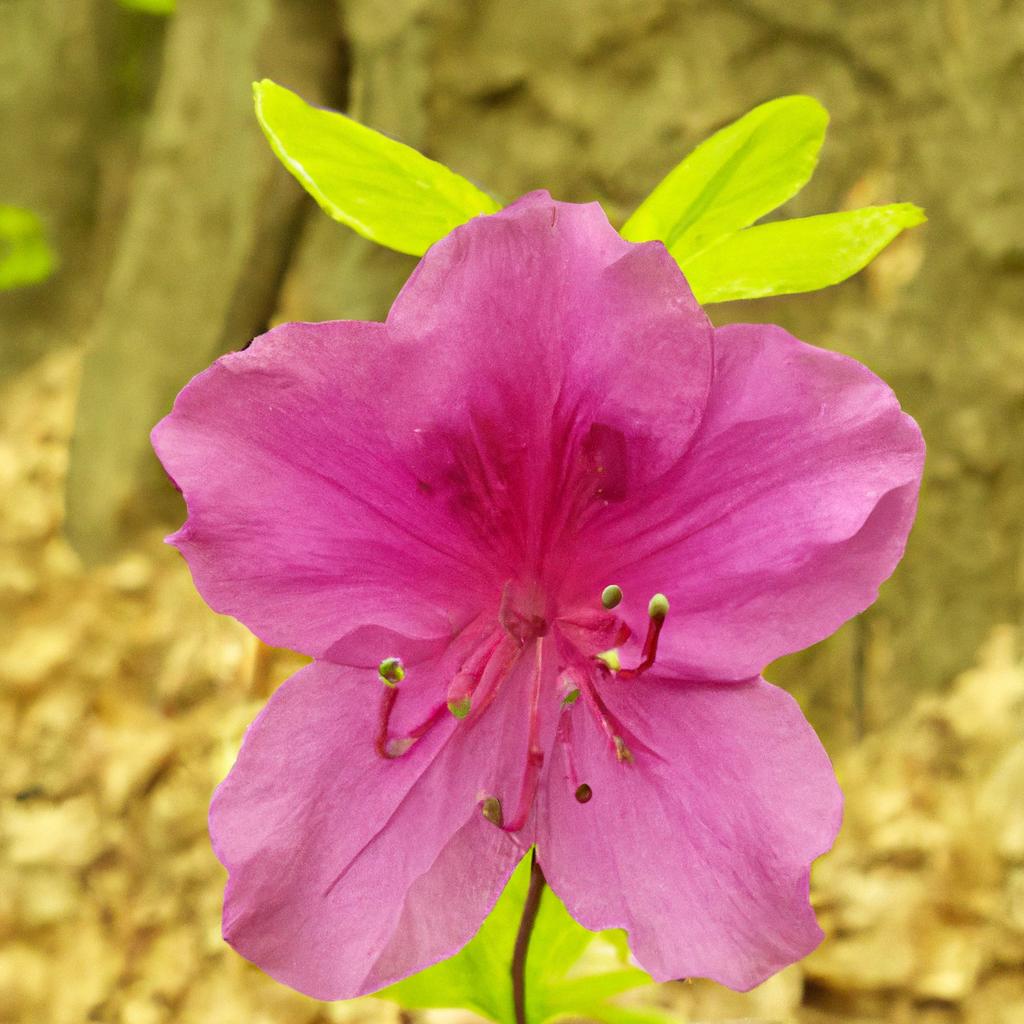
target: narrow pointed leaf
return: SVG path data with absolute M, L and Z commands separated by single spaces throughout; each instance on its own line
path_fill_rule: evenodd
M 631 241 L 662 240 L 678 262 L 688 260 L 731 234 L 748 226 L 789 199 L 809 180 L 816 164 L 829 116 L 819 102 L 808 96 L 794 95 L 766 102 L 706 140 L 668 174 L 623 226 L 622 236 Z
M 864 267 L 904 229 L 927 220 L 922 210 L 909 202 L 770 223 L 752 227 L 733 235 L 681 266 L 698 300 L 707 303 L 816 290 L 843 281 Z
M 421 256 L 431 244 L 474 216 L 498 211 L 501 206 L 474 185 L 441 164 L 343 115 L 308 105 L 298 96 L 270 80 L 253 84 L 257 117 L 275 153 L 328 214 L 373 241 L 405 253 Z
M 42 224 L 38 216 L 30 210 L 12 206 L 0 206 L 0 291 L 37 283 L 49 276 L 54 266 L 53 254 L 46 243 Z

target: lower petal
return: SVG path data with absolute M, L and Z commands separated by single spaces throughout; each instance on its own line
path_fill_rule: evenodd
M 532 828 L 511 835 L 482 817 L 481 796 L 497 792 L 511 804 L 519 792 L 525 727 L 522 696 L 504 685 L 487 714 L 458 723 L 447 711 L 400 757 L 382 758 L 375 750 L 382 686 L 375 672 L 316 661 L 286 682 L 250 728 L 235 766 L 215 795 L 209 820 L 216 854 L 230 871 L 224 910 L 224 934 L 231 946 L 274 978 L 317 999 L 340 999 L 363 995 L 455 953 L 473 936 L 532 840 Z M 392 727 L 400 732 L 427 708 L 432 672 L 439 701 L 452 666 L 445 657 L 415 668 L 399 687 Z
M 624 927 L 639 964 L 657 980 L 706 976 L 737 990 L 748 990 L 816 948 L 822 936 L 809 903 L 810 862 L 830 848 L 841 821 L 842 797 L 826 754 L 792 697 L 761 679 L 722 685 L 645 677 L 639 682 L 606 684 L 601 696 L 633 740 L 634 764 L 619 761 L 601 726 L 580 700 L 564 713 L 572 719 L 555 751 L 537 824 L 539 858 L 551 886 L 577 920 L 590 930 Z M 593 795 L 583 804 L 575 795 L 579 783 L 587 783 Z
M 457 953 L 476 932 L 496 901 L 525 849 L 478 813 L 474 813 L 443 849 L 429 870 L 416 879 L 405 894 L 400 917 L 389 942 L 379 956 L 366 980 L 363 991 L 372 992 Z

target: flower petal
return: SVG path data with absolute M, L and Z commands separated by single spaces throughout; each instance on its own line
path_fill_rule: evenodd
M 643 448 L 643 462 L 630 468 L 649 479 L 679 457 L 698 425 L 710 385 L 712 365 L 712 328 L 675 262 L 659 242 L 634 244 L 620 238 L 597 203 L 581 205 L 557 202 L 542 190 L 527 195 L 499 213 L 471 221 L 434 245 L 394 303 L 386 324 L 396 336 L 414 338 L 431 350 L 435 370 L 438 407 L 450 404 L 457 417 L 469 409 L 503 424 L 509 445 L 534 444 L 545 461 L 551 457 L 552 410 L 560 409 L 588 425 L 595 421 L 620 431 Z
M 629 244 L 618 236 L 597 204 L 574 206 L 535 192 L 494 216 L 475 218 L 432 247 L 397 300 L 386 323 L 283 324 L 192 380 L 152 435 L 158 455 L 187 498 L 190 519 L 171 540 L 186 556 L 200 592 L 215 609 L 237 616 L 267 641 L 321 657 L 361 626 L 378 625 L 415 641 L 443 637 L 498 601 L 508 578 L 543 574 L 559 556 L 558 538 L 598 492 L 612 501 L 677 460 L 698 425 L 711 381 L 712 329 L 674 262 L 659 243 Z M 591 491 L 578 496 L 580 474 L 593 476 Z M 656 392 L 648 384 L 655 373 L 662 382 Z
M 618 611 L 635 628 L 652 593 L 666 593 L 672 607 L 660 640 L 659 663 L 680 676 L 712 679 L 744 679 L 758 673 L 769 661 L 822 639 L 875 600 L 879 584 L 889 576 L 902 555 L 916 509 L 925 447 L 916 423 L 902 412 L 890 388 L 855 360 L 801 343 L 777 326 L 735 325 L 716 331 L 716 377 L 701 427 L 685 457 L 657 483 L 607 512 L 586 534 L 578 577 L 593 587 L 615 581 L 626 595 Z
M 400 354 L 389 347 L 384 325 L 369 323 L 286 324 L 255 340 L 248 350 L 226 356 L 192 381 L 177 398 L 173 412 L 152 431 L 156 452 L 188 501 L 189 519 L 169 540 L 186 556 L 198 589 L 211 606 L 246 623 L 267 642 L 322 657 L 359 626 L 383 626 L 415 642 L 446 637 L 476 614 L 487 599 L 480 592 L 481 562 L 444 507 L 427 499 L 397 445 L 410 442 L 395 410 L 394 386 L 404 364 Z
M 572 720 L 567 744 L 558 744 L 547 783 L 546 802 L 538 814 L 538 853 L 548 881 L 575 919 L 591 931 L 620 926 L 628 930 L 630 947 L 641 966 L 658 981 L 693 976 L 708 977 L 738 990 L 746 990 L 813 950 L 823 936 L 809 903 L 809 871 L 812 860 L 829 849 L 840 824 L 842 797 L 827 756 L 793 698 L 761 679 L 723 685 L 645 677 L 629 684 L 609 683 L 601 693 L 611 713 L 629 726 L 627 738 L 636 763 L 622 763 L 582 700 L 563 713 Z M 593 794 L 585 804 L 575 798 L 575 785 L 586 782 Z
M 404 755 L 389 760 L 374 752 L 381 687 L 374 673 L 316 661 L 285 682 L 247 732 L 238 761 L 214 797 L 209 820 L 216 854 L 229 871 L 224 913 L 224 936 L 238 951 L 276 979 L 319 999 L 339 999 L 365 994 L 453 954 L 473 936 L 532 840 L 532 825 L 517 834 L 505 832 L 481 816 L 481 796 L 498 792 L 511 807 L 522 788 L 527 724 L 521 682 L 510 676 L 486 714 L 459 723 L 446 711 Z M 445 658 L 410 671 L 398 689 L 397 712 L 408 695 L 412 710 L 451 673 Z M 438 912 L 438 893 L 448 893 L 445 911 Z M 419 697 L 403 684 L 419 678 Z
M 594 499 L 616 501 L 678 460 L 698 426 L 711 382 L 713 330 L 674 262 L 660 243 L 631 244 L 620 239 L 597 203 L 583 206 L 554 202 L 546 192 L 534 192 L 497 214 L 476 219 L 438 242 L 419 265 L 393 306 L 386 323 L 393 337 L 426 346 L 431 355 L 430 389 L 433 421 L 422 423 L 423 463 L 419 474 L 449 501 L 455 500 L 481 548 L 512 577 L 543 576 L 548 583 L 561 579 L 562 539 L 572 548 L 579 519 L 590 513 Z

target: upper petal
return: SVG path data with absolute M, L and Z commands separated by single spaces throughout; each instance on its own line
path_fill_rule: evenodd
M 586 429 L 597 422 L 622 432 L 630 444 L 630 471 L 639 481 L 657 475 L 681 454 L 700 421 L 712 376 L 712 328 L 675 262 L 661 243 L 629 244 L 618 235 L 597 203 L 581 205 L 557 202 L 542 190 L 527 195 L 499 213 L 473 220 L 436 243 L 395 301 L 386 323 L 393 334 L 428 344 L 438 372 L 431 385 L 438 395 L 437 406 L 451 405 L 456 419 L 471 411 L 502 424 L 511 444 L 536 447 L 536 457 L 551 459 L 552 414 L 573 415 Z
M 433 500 L 457 505 L 463 523 L 508 578 L 542 579 L 550 595 L 559 590 L 581 526 L 599 505 L 618 500 L 674 462 L 685 449 L 699 423 L 711 381 L 712 329 L 676 265 L 659 242 L 634 245 L 619 238 L 598 205 L 562 204 L 537 191 L 498 214 L 474 220 L 435 244 L 395 301 L 387 322 L 391 336 L 423 344 L 431 354 L 430 413 L 420 412 L 421 476 L 431 482 Z M 654 377 L 665 381 L 658 392 L 649 387 Z
M 341 657 L 339 640 L 363 626 L 382 626 L 415 641 L 442 638 L 500 600 L 502 586 L 512 577 L 557 579 L 572 550 L 576 528 L 597 501 L 615 500 L 678 459 L 700 421 L 711 378 L 711 327 L 661 243 L 628 244 L 610 226 L 600 207 L 557 203 L 536 192 L 494 216 L 476 218 L 433 246 L 401 293 L 386 323 L 284 324 L 192 380 L 152 435 L 158 455 L 187 498 L 190 519 L 171 540 L 186 555 L 201 593 L 215 609 L 237 616 L 268 642 L 320 656 Z
M 925 447 L 916 423 L 902 412 L 890 388 L 862 365 L 842 355 L 805 345 L 776 326 L 734 325 L 715 332 L 716 375 L 701 426 L 685 456 L 663 478 L 593 524 L 581 547 L 580 579 L 619 583 L 626 596 L 620 611 L 628 621 L 643 620 L 645 604 L 654 592 L 666 593 L 671 605 L 659 647 L 659 662 L 686 676 L 746 679 L 775 658 L 818 641 L 870 604 L 902 555 L 915 514 Z
M 604 731 L 581 700 L 563 713 L 571 722 L 555 752 L 537 825 L 538 855 L 548 881 L 575 919 L 593 931 L 617 926 L 628 930 L 630 948 L 642 967 L 658 981 L 695 976 L 709 978 L 745 991 L 811 951 L 823 937 L 809 903 L 810 862 L 830 847 L 840 824 L 842 796 L 822 746 L 791 696 L 760 679 L 726 685 L 644 677 L 642 681 L 608 684 L 602 694 L 612 714 L 627 726 L 634 763 L 618 761 Z M 585 804 L 575 798 L 576 785 L 586 782 L 593 794 Z

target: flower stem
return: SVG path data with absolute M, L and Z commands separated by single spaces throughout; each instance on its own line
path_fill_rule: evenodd
M 527 1024 L 525 1001 L 525 968 L 529 943 L 545 883 L 545 878 L 534 849 L 532 853 L 530 882 L 514 947 L 511 970 L 516 1024 Z

